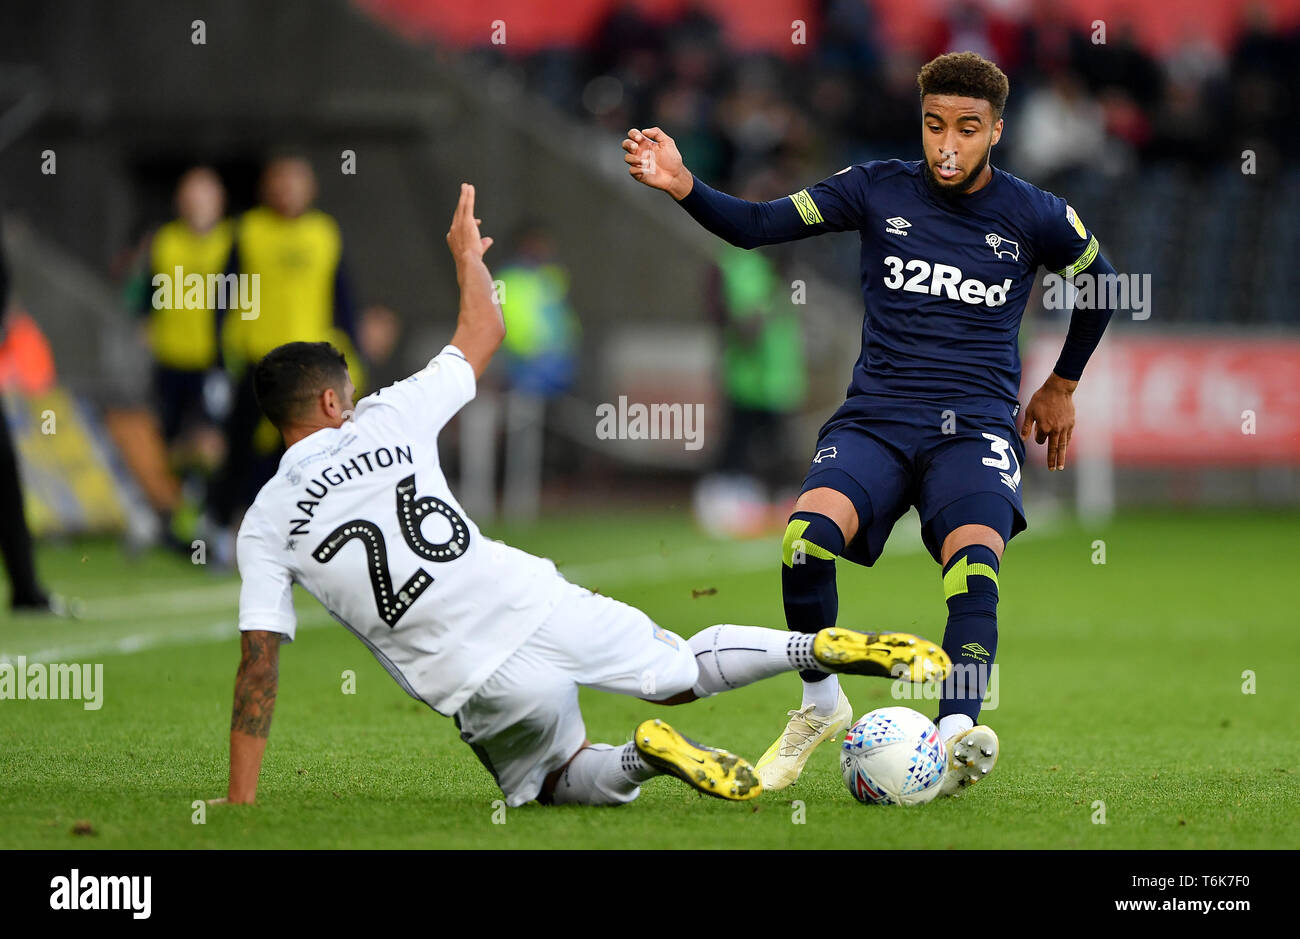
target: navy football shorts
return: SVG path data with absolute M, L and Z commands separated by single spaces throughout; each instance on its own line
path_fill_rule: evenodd
M 996 529 L 1006 543 L 1027 526 L 1020 490 L 1024 448 L 1016 427 L 1016 407 L 994 399 L 972 398 L 949 404 L 862 394 L 848 399 L 822 427 L 813 460 L 800 492 L 825 487 L 841 492 L 853 502 L 859 518 L 859 531 L 843 553 L 844 558 L 869 567 L 877 560 L 895 523 L 913 504 L 919 509 L 924 544 L 937 562 L 944 537 L 961 524 L 982 524 Z

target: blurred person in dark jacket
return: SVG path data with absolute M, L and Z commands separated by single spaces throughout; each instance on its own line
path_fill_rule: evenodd
M 7 418 L 0 420 L 0 548 L 11 585 L 10 607 L 16 612 L 65 612 L 62 598 L 50 594 L 41 584 L 36 573 L 31 535 L 26 522 L 23 492 L 15 450 Z M 10 280 L 0 239 L 0 337 L 4 330 L 3 319 L 8 310 Z

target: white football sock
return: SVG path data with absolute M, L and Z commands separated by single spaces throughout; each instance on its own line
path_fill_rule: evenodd
M 939 722 L 938 729 L 940 738 L 946 744 L 954 736 L 974 726 L 974 721 L 966 714 L 951 714 L 942 718 Z
M 638 784 L 663 773 L 658 769 L 646 762 L 636 747 L 635 742 L 631 741 L 620 748 L 620 767 L 626 779 L 634 784 Z
M 837 707 L 840 691 L 840 687 L 837 675 L 832 674 L 817 682 L 802 681 L 803 693 L 801 709 L 813 704 L 817 713 L 822 716 L 829 716 Z
M 631 771 L 637 773 L 648 771 L 650 776 L 658 773 L 641 760 L 632 743 L 616 748 L 609 744 L 597 743 L 582 749 L 569 763 L 556 782 L 553 804 L 614 805 L 627 803 L 636 799 L 640 790 L 638 783 L 624 767 L 626 750 L 631 746 L 635 761 Z
M 699 697 L 705 697 L 796 669 L 810 668 L 825 669 L 814 658 L 811 651 L 814 634 L 796 633 L 761 627 L 722 624 L 707 628 L 691 638 L 689 642 L 699 668 L 699 676 L 692 690 Z

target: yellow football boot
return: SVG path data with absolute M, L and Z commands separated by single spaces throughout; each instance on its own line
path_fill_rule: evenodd
M 724 750 L 704 746 L 679 733 L 661 719 L 643 721 L 636 729 L 633 739 L 638 752 L 648 764 L 680 779 L 701 793 L 730 801 L 743 801 L 755 798 L 763 790 L 753 767 L 744 759 Z

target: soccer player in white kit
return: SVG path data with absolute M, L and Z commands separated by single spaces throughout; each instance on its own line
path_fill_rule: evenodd
M 284 436 L 286 449 L 275 476 L 259 493 L 242 522 L 237 539 L 242 655 L 235 687 L 228 796 L 213 802 L 253 803 L 276 696 L 279 646 L 296 635 L 291 587 L 296 581 L 363 643 L 408 694 L 453 720 L 513 807 L 531 801 L 609 805 L 635 800 L 642 781 L 671 773 L 702 793 L 732 800 L 752 799 L 762 788 L 749 763 L 723 750 L 699 745 L 660 720 L 643 721 L 631 741 L 617 747 L 588 741 L 578 703 L 579 685 L 667 704 L 683 703 L 790 670 L 812 669 L 923 680 L 945 675 L 950 664 L 941 647 L 908 634 L 827 629 L 815 634 L 737 625 L 710 626 L 688 641 L 659 626 L 639 610 L 565 581 L 552 563 L 483 536 L 452 494 L 441 469 L 436 443 L 439 430 L 475 395 L 476 381 L 504 337 L 504 326 L 483 255 L 493 240 L 480 235 L 472 185 L 463 184 L 447 240 L 456 262 L 460 293 L 459 321 L 451 342 L 423 370 L 356 403 L 343 355 L 327 343 L 290 343 L 274 349 L 255 368 L 258 404 Z

